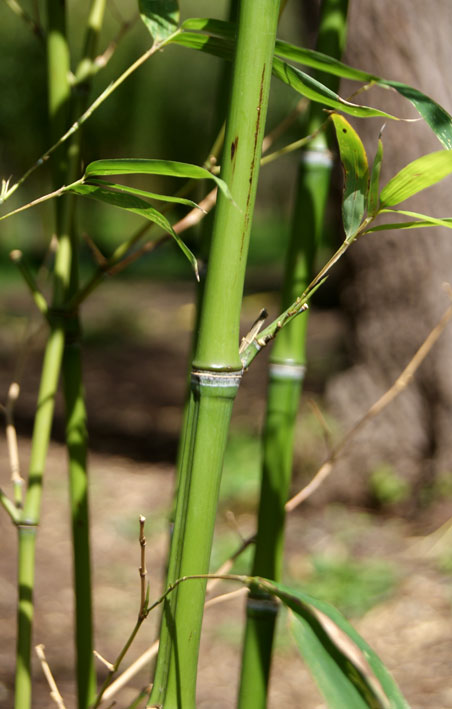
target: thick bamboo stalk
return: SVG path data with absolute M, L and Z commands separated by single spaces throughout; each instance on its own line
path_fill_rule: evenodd
M 208 571 L 220 479 L 231 410 L 241 376 L 241 363 L 238 350 L 240 311 L 248 245 L 268 99 L 271 68 L 280 0 L 241 0 L 238 31 L 221 175 L 230 188 L 234 201 L 218 198 L 192 375 L 189 409 L 180 459 L 179 488 L 168 575 L 168 586 L 179 577 Z M 201 579 L 190 584 L 182 584 L 164 604 L 159 653 L 150 704 L 172 709 L 193 709 L 195 702 L 197 661 L 205 592 L 205 581 Z
M 280 581 L 282 568 L 285 518 L 285 504 L 289 495 L 293 458 L 293 446 L 295 426 L 306 363 L 306 334 L 308 319 L 306 314 L 290 322 L 277 336 L 270 358 L 267 410 L 263 434 L 263 454 L 261 492 L 258 514 L 258 528 L 252 574 Z M 327 200 L 332 162 L 325 135 L 321 132 L 301 155 L 291 236 L 287 254 L 282 303 L 283 310 L 289 306 L 311 281 L 315 254 L 322 234 L 323 216 Z M 247 621 L 244 641 L 238 707 L 242 709 L 257 709 L 266 707 L 277 607 L 270 597 L 250 591 L 247 604 Z M 339 57 L 345 41 L 347 0 L 324 0 L 317 47 L 321 51 Z M 311 107 L 307 125 L 307 134 L 314 132 L 324 120 L 321 108 L 316 103 Z M 326 83 L 331 83 L 331 78 L 317 77 Z

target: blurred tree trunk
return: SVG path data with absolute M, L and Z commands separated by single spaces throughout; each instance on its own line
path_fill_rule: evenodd
M 348 252 L 342 293 L 343 305 L 351 326 L 347 343 L 353 366 L 333 379 L 328 388 L 328 400 L 345 429 L 358 419 L 396 378 L 447 306 L 449 298 L 443 286 L 445 282 L 452 283 L 452 236 L 447 229 L 421 230 L 376 233 L 355 244 Z M 452 330 L 450 326 L 419 370 L 414 382 L 379 418 L 365 428 L 330 481 L 329 494 L 352 496 L 362 501 L 369 490 L 369 475 L 384 463 L 390 464 L 398 475 L 410 483 L 412 491 L 411 502 L 418 500 L 421 490 L 439 475 L 452 472 Z M 346 62 L 379 75 L 408 83 L 422 90 L 452 113 L 452 86 L 448 75 L 452 60 L 450 33 L 452 26 L 452 5 L 450 0 L 397 0 L 381 0 L 363 3 L 353 0 L 350 4 L 350 17 Z M 440 144 L 423 122 L 407 123 L 388 122 L 383 133 L 384 152 L 382 185 L 406 163 L 425 153 L 441 149 Z M 451 178 L 406 202 L 406 209 L 439 216 L 452 216 Z M 374 119 L 358 123 L 357 128 L 365 143 L 371 161 L 375 152 L 381 121 Z M 415 116 L 409 104 L 384 91 L 380 105 L 403 117 Z M 353 91 L 353 87 L 343 84 L 341 93 L 345 96 Z M 365 103 L 383 93 L 373 89 Z

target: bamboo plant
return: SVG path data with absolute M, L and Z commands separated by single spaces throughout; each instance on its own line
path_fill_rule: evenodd
M 283 561 L 285 505 L 289 496 L 293 459 L 295 428 L 306 364 L 306 338 L 308 319 L 307 315 L 294 320 L 284 328 L 274 343 L 270 357 L 267 405 L 262 437 L 262 475 L 256 539 L 252 574 L 280 581 Z M 332 156 L 325 131 L 321 131 L 301 152 L 291 235 L 287 251 L 285 273 L 282 294 L 282 310 L 286 308 L 307 288 L 313 277 L 314 260 L 322 235 L 324 214 L 327 201 L 332 163 Z M 278 608 L 276 599 L 251 591 L 248 599 L 238 704 L 240 708 L 266 706 L 274 634 Z M 317 51 L 339 59 L 345 43 L 347 0 L 323 0 L 317 42 Z M 323 123 L 325 115 L 320 104 L 311 102 L 305 122 L 305 133 L 315 135 Z M 338 78 L 319 73 L 314 77 L 333 90 L 338 90 Z
M 193 366 L 189 406 L 180 463 L 178 494 L 167 581 L 168 586 L 181 576 L 208 573 L 221 472 L 232 406 L 241 379 L 242 367 L 238 349 L 240 309 L 262 141 L 264 131 L 279 6 L 279 1 L 267 0 L 258 6 L 250 0 L 243 0 L 239 12 L 231 91 L 226 127 L 221 175 L 231 191 L 232 201 L 220 196 L 216 208 L 206 281 Z M 150 704 L 171 707 L 195 707 L 196 669 L 205 592 L 205 579 L 181 588 L 166 602 L 163 610 L 159 652 Z
M 410 218 L 395 228 L 413 228 L 426 225 L 452 227 L 452 219 L 439 219 L 398 208 L 398 204 L 452 172 L 452 117 L 419 90 L 350 68 L 332 57 L 275 40 L 279 0 L 241 0 L 237 26 L 208 19 L 190 19 L 179 25 L 177 2 L 142 1 L 141 8 L 153 37 L 153 44 L 76 119 L 67 117 L 69 52 L 65 32 L 64 5 L 48 0 L 50 68 L 61 75 L 50 82 L 50 112 L 54 119 L 55 143 L 12 188 L 4 180 L 1 197 L 4 202 L 54 152 L 55 191 L 1 217 L 5 218 L 58 195 L 57 219 L 59 242 L 55 263 L 53 301 L 49 307 L 18 252 L 13 253 L 39 308 L 49 323 L 50 333 L 46 348 L 33 436 L 28 487 L 23 502 L 16 489 L 14 503 L 0 490 L 0 500 L 19 531 L 19 616 L 16 708 L 26 709 L 31 703 L 30 647 L 32 626 L 35 540 L 40 511 L 43 476 L 58 379 L 66 345 L 65 386 L 67 410 L 68 445 L 72 453 L 73 521 L 87 521 L 85 460 L 76 453 L 85 438 L 80 361 L 73 344 L 79 329 L 75 308 L 102 282 L 102 271 L 79 287 L 75 266 L 77 243 L 71 236 L 73 195 L 83 196 L 141 216 L 173 237 L 197 273 L 197 260 L 166 217 L 146 200 L 157 200 L 194 206 L 186 197 L 162 195 L 106 181 L 106 177 L 135 173 L 213 180 L 219 189 L 205 289 L 192 365 L 190 399 L 181 452 L 175 524 L 168 567 L 167 590 L 152 604 L 144 593 L 136 626 L 110 672 L 113 677 L 144 619 L 156 606 L 163 605 L 160 647 L 149 706 L 195 707 L 196 669 L 206 583 L 221 471 L 232 405 L 243 373 L 260 351 L 277 335 L 280 343 L 272 356 L 273 383 L 269 400 L 268 430 L 276 418 L 283 445 L 277 468 L 283 470 L 285 484 L 275 488 L 278 501 L 277 527 L 268 538 L 261 526 L 253 575 L 230 578 L 249 587 L 252 597 L 267 599 L 273 610 L 275 597 L 291 610 L 297 643 L 331 707 L 407 707 L 404 699 L 376 655 L 336 610 L 280 583 L 282 533 L 291 444 L 291 427 L 279 424 L 279 419 L 293 419 L 300 388 L 304 351 L 292 345 L 302 343 L 306 324 L 299 317 L 306 309 L 306 303 L 341 256 L 360 237 L 395 225 L 373 224 L 379 215 L 396 213 Z M 270 83 L 270 72 L 304 96 L 335 111 L 319 126 L 319 111 L 312 110 L 308 129 L 316 133 L 315 142 L 308 136 L 286 150 L 311 143 L 311 149 L 327 145 L 319 129 L 333 125 L 345 174 L 343 209 L 345 241 L 309 283 L 315 245 L 304 254 L 302 270 L 288 276 L 282 313 L 260 333 L 253 331 L 239 350 L 239 315 Z M 163 47 L 172 43 L 235 60 L 220 178 L 205 168 L 169 160 L 147 159 L 98 160 L 89 164 L 77 180 L 78 158 L 69 164 L 62 146 L 129 75 Z M 446 149 L 412 161 L 381 190 L 380 173 L 383 149 L 381 139 L 371 168 L 358 134 L 338 111 L 357 116 L 395 118 L 382 111 L 342 99 L 321 73 L 312 78 L 292 64 L 301 63 L 321 72 L 393 88 L 412 102 Z M 79 662 L 80 706 L 99 705 L 110 675 L 94 700 L 94 681 L 90 657 Z M 90 60 L 104 5 L 93 3 L 87 45 L 78 80 L 90 73 Z M 78 609 L 85 614 L 89 600 L 89 551 L 86 530 L 80 539 L 85 600 Z M 320 186 L 310 174 L 309 185 L 316 197 L 312 228 L 317 234 L 326 185 Z M 131 236 L 107 259 L 107 267 L 124 263 L 139 237 Z M 263 705 L 268 671 L 268 659 L 251 672 L 253 684 L 257 675 L 258 701 Z M 90 619 L 79 628 L 84 636 L 80 647 L 90 648 Z M 269 657 L 270 642 L 250 646 Z M 281 381 L 281 372 L 290 368 L 296 383 Z M 273 549 L 271 557 L 262 553 L 262 541 Z M 262 498 L 264 503 L 269 478 L 265 478 Z M 273 636 L 273 614 L 268 635 Z M 250 700 L 242 693 L 243 707 Z

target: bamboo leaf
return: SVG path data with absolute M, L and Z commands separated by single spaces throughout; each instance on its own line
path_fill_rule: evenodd
M 177 0 L 139 0 L 139 9 L 142 20 L 152 36 L 154 44 L 166 39 L 177 29 L 180 15 Z
M 91 163 L 86 167 L 85 174 L 85 178 L 90 178 L 94 176 L 101 176 L 131 174 L 138 174 L 161 175 L 189 179 L 210 179 L 214 181 L 222 192 L 232 201 L 232 197 L 226 184 L 222 179 L 200 166 L 175 161 L 152 159 L 109 159 L 107 160 L 98 160 Z
M 76 184 L 66 190 L 82 196 L 88 197 L 107 204 L 118 207 L 124 210 L 138 215 L 154 223 L 166 232 L 171 235 L 191 264 L 194 270 L 197 280 L 199 280 L 197 261 L 194 255 L 176 233 L 169 222 L 160 212 L 143 200 L 133 194 L 122 192 L 115 192 L 96 185 L 84 184 Z
M 394 120 L 400 120 L 394 116 L 379 110 L 347 101 L 312 77 L 277 57 L 273 58 L 273 72 L 279 79 L 310 100 L 317 102 L 329 107 L 357 117 L 382 117 Z M 228 60 L 232 58 L 233 48 L 233 40 L 229 32 L 223 36 L 214 36 L 191 32 L 184 31 L 173 38 L 172 42 L 188 48 L 199 50 Z M 215 21 L 215 27 L 221 25 L 220 21 Z
M 452 218 L 437 218 L 415 212 L 403 210 L 382 209 L 379 213 L 403 214 L 404 215 L 414 217 L 417 221 L 389 223 L 382 224 L 371 227 L 362 233 L 369 233 L 387 230 L 397 230 L 417 228 L 437 226 L 448 228 L 452 228 Z
M 380 176 L 383 154 L 383 144 L 380 136 L 379 136 L 377 150 L 372 167 L 369 188 L 367 206 L 367 211 L 369 216 L 374 216 L 378 212 L 379 204 L 379 192 Z
M 403 83 L 389 80 L 361 70 L 353 68 L 334 58 L 317 51 L 303 48 L 277 39 L 275 46 L 275 56 L 285 60 L 296 62 L 308 67 L 341 77 L 361 82 L 374 84 L 394 89 L 411 103 L 433 131 L 443 146 L 447 149 L 452 149 L 452 116 L 440 105 L 421 91 Z M 192 47 L 205 51 L 209 51 L 225 58 L 232 58 L 232 43 L 235 33 L 235 26 L 231 23 L 203 18 L 194 18 L 184 21 L 182 30 L 197 30 L 207 32 L 205 43 L 201 46 Z M 207 49 L 209 34 L 229 41 L 221 44 L 218 40 Z M 183 45 L 185 31 L 175 41 Z M 196 43 L 195 36 L 203 37 L 192 33 L 192 42 Z
M 359 227 L 364 217 L 368 187 L 368 165 L 366 153 L 360 138 L 356 132 L 344 117 L 338 114 L 333 114 L 332 119 L 336 132 L 341 161 L 344 169 L 344 186 L 342 210 L 344 229 L 347 238 L 353 237 Z
M 379 110 L 366 106 L 355 104 L 342 98 L 337 94 L 312 77 L 277 57 L 274 57 L 273 64 L 273 73 L 281 80 L 302 95 L 309 99 L 320 103 L 353 116 L 366 118 L 369 117 L 382 117 L 394 120 L 399 120 L 397 117 Z
M 401 202 L 423 190 L 437 183 L 452 172 L 452 151 L 443 150 L 425 155 L 413 161 L 400 170 L 387 184 L 380 193 L 380 205 L 383 207 L 393 206 Z
M 315 599 L 301 591 L 288 588 L 278 583 L 261 579 L 256 579 L 263 589 L 277 596 L 293 613 L 293 628 L 298 646 L 330 708 L 335 709 L 363 709 L 408 709 L 408 705 L 390 674 L 374 651 L 343 616 L 335 608 L 324 602 Z
M 395 81 L 385 79 L 349 66 L 338 60 L 314 50 L 304 49 L 288 43 L 277 40 L 275 47 L 275 55 L 343 78 L 368 83 L 372 83 L 394 89 L 411 103 L 433 131 L 443 146 L 447 149 L 452 149 L 452 116 L 440 105 L 422 92 L 408 85 Z
M 91 178 L 88 183 L 99 186 L 112 189 L 154 200 L 180 204 L 201 209 L 197 203 L 190 199 L 171 195 L 166 195 L 158 193 L 155 193 L 114 183 L 104 180 Z

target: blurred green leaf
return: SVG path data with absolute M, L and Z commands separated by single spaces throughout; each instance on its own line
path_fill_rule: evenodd
M 152 36 L 154 44 L 166 39 L 178 28 L 180 14 L 177 0 L 139 0 L 139 7 L 141 18 Z
M 381 207 L 391 207 L 403 201 L 438 182 L 448 175 L 452 172 L 452 151 L 444 150 L 425 155 L 413 161 L 400 170 L 387 184 L 380 193 L 380 203 Z
M 330 709 L 407 709 L 408 705 L 390 674 L 374 651 L 343 616 L 335 608 L 300 591 L 289 588 L 275 582 L 262 579 L 256 579 L 260 587 L 277 596 L 293 613 L 293 630 L 300 651 L 315 679 Z
M 138 215 L 154 223 L 166 232 L 171 235 L 191 264 L 195 272 L 197 280 L 199 280 L 197 261 L 194 255 L 191 251 L 174 231 L 171 225 L 165 217 L 157 210 L 142 199 L 125 191 L 121 192 L 115 192 L 96 185 L 82 184 L 77 184 L 67 190 L 81 196 L 85 196 L 110 205 L 118 207 L 124 210 Z
M 352 237 L 359 227 L 364 217 L 368 187 L 368 165 L 366 153 L 360 138 L 356 132 L 344 117 L 338 114 L 332 114 L 332 120 L 335 128 L 341 160 L 345 172 L 342 211 L 344 228 L 347 238 Z
M 380 176 L 383 154 L 383 144 L 381 138 L 379 138 L 377 150 L 372 167 L 368 194 L 367 211 L 369 216 L 374 216 L 378 212 L 379 204 L 379 192 Z
M 85 174 L 85 178 L 90 178 L 94 176 L 102 176 L 128 174 L 139 174 L 160 175 L 190 179 L 210 179 L 214 181 L 222 192 L 230 199 L 232 199 L 229 189 L 224 181 L 204 168 L 197 165 L 168 160 L 148 159 L 118 159 L 98 160 L 91 163 L 86 167 Z

